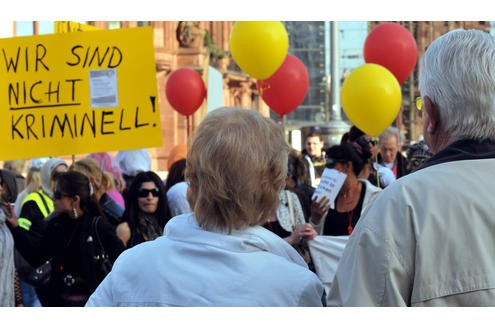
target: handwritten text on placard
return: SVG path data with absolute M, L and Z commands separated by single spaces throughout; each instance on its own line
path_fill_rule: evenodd
M 29 158 L 43 156 L 53 156 L 158 146 L 162 144 L 156 81 L 153 40 L 151 27 L 107 30 L 0 39 L 0 94 L 5 95 L 0 98 L 0 140 L 2 145 L 0 160 Z

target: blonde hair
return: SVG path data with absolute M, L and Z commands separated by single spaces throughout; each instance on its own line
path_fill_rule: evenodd
M 26 190 L 28 194 L 34 192 L 39 191 L 41 187 L 41 178 L 40 171 L 38 170 L 29 170 L 27 174 L 26 181 L 26 186 L 24 190 Z
M 94 182 L 94 188 L 101 193 L 106 192 L 110 190 L 115 189 L 113 178 L 110 173 L 102 171 L 98 163 L 94 159 L 90 158 L 84 158 L 74 162 L 71 166 L 69 170 L 79 172 L 85 175 L 89 178 L 93 178 Z
M 270 119 L 253 110 L 234 108 L 221 108 L 209 113 L 197 128 L 187 155 L 186 178 L 189 184 L 187 196 L 199 225 L 206 230 L 221 230 L 229 233 L 233 230 L 263 224 L 268 217 L 274 215 L 278 206 L 278 195 L 285 185 L 289 147 L 281 128 Z

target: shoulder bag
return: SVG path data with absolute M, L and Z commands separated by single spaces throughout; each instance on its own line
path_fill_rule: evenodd
M 92 225 L 92 232 L 95 240 L 95 244 L 93 258 L 94 267 L 95 267 L 96 278 L 98 282 L 101 282 L 111 270 L 113 265 L 106 251 L 105 250 L 98 232 L 98 221 L 102 218 L 99 216 L 93 220 Z
M 52 259 L 50 259 L 46 261 L 46 262 L 39 266 L 33 269 L 29 274 L 25 276 L 25 281 L 31 285 L 35 287 L 39 287 L 46 286 L 49 282 L 51 278 L 52 265 L 51 260 Z
M 309 267 L 312 263 L 312 259 L 310 254 L 309 247 L 306 240 L 302 239 L 297 243 L 297 244 L 293 246 L 296 250 L 301 256 L 308 265 Z M 292 201 L 292 196 L 290 191 L 286 190 L 287 201 L 288 203 L 289 215 L 291 220 L 292 226 L 292 231 L 295 231 L 296 227 L 296 223 L 294 211 L 294 207 Z

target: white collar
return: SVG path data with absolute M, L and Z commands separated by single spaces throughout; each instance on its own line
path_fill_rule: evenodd
M 174 217 L 166 224 L 164 235 L 168 238 L 190 243 L 205 244 L 233 251 L 244 252 L 266 251 L 284 258 L 289 261 L 307 268 L 307 265 L 298 253 L 284 240 L 270 231 L 260 226 L 251 227 L 241 230 L 235 230 L 230 234 L 213 231 L 207 231 L 200 228 L 192 212 Z

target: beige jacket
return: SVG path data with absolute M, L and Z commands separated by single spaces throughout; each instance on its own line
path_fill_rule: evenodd
M 457 161 L 430 166 L 397 180 L 383 191 L 363 215 L 358 225 L 349 239 L 341 259 L 328 296 L 328 306 L 495 306 L 495 206 L 494 195 L 495 177 L 493 173 L 495 159 L 475 159 Z

